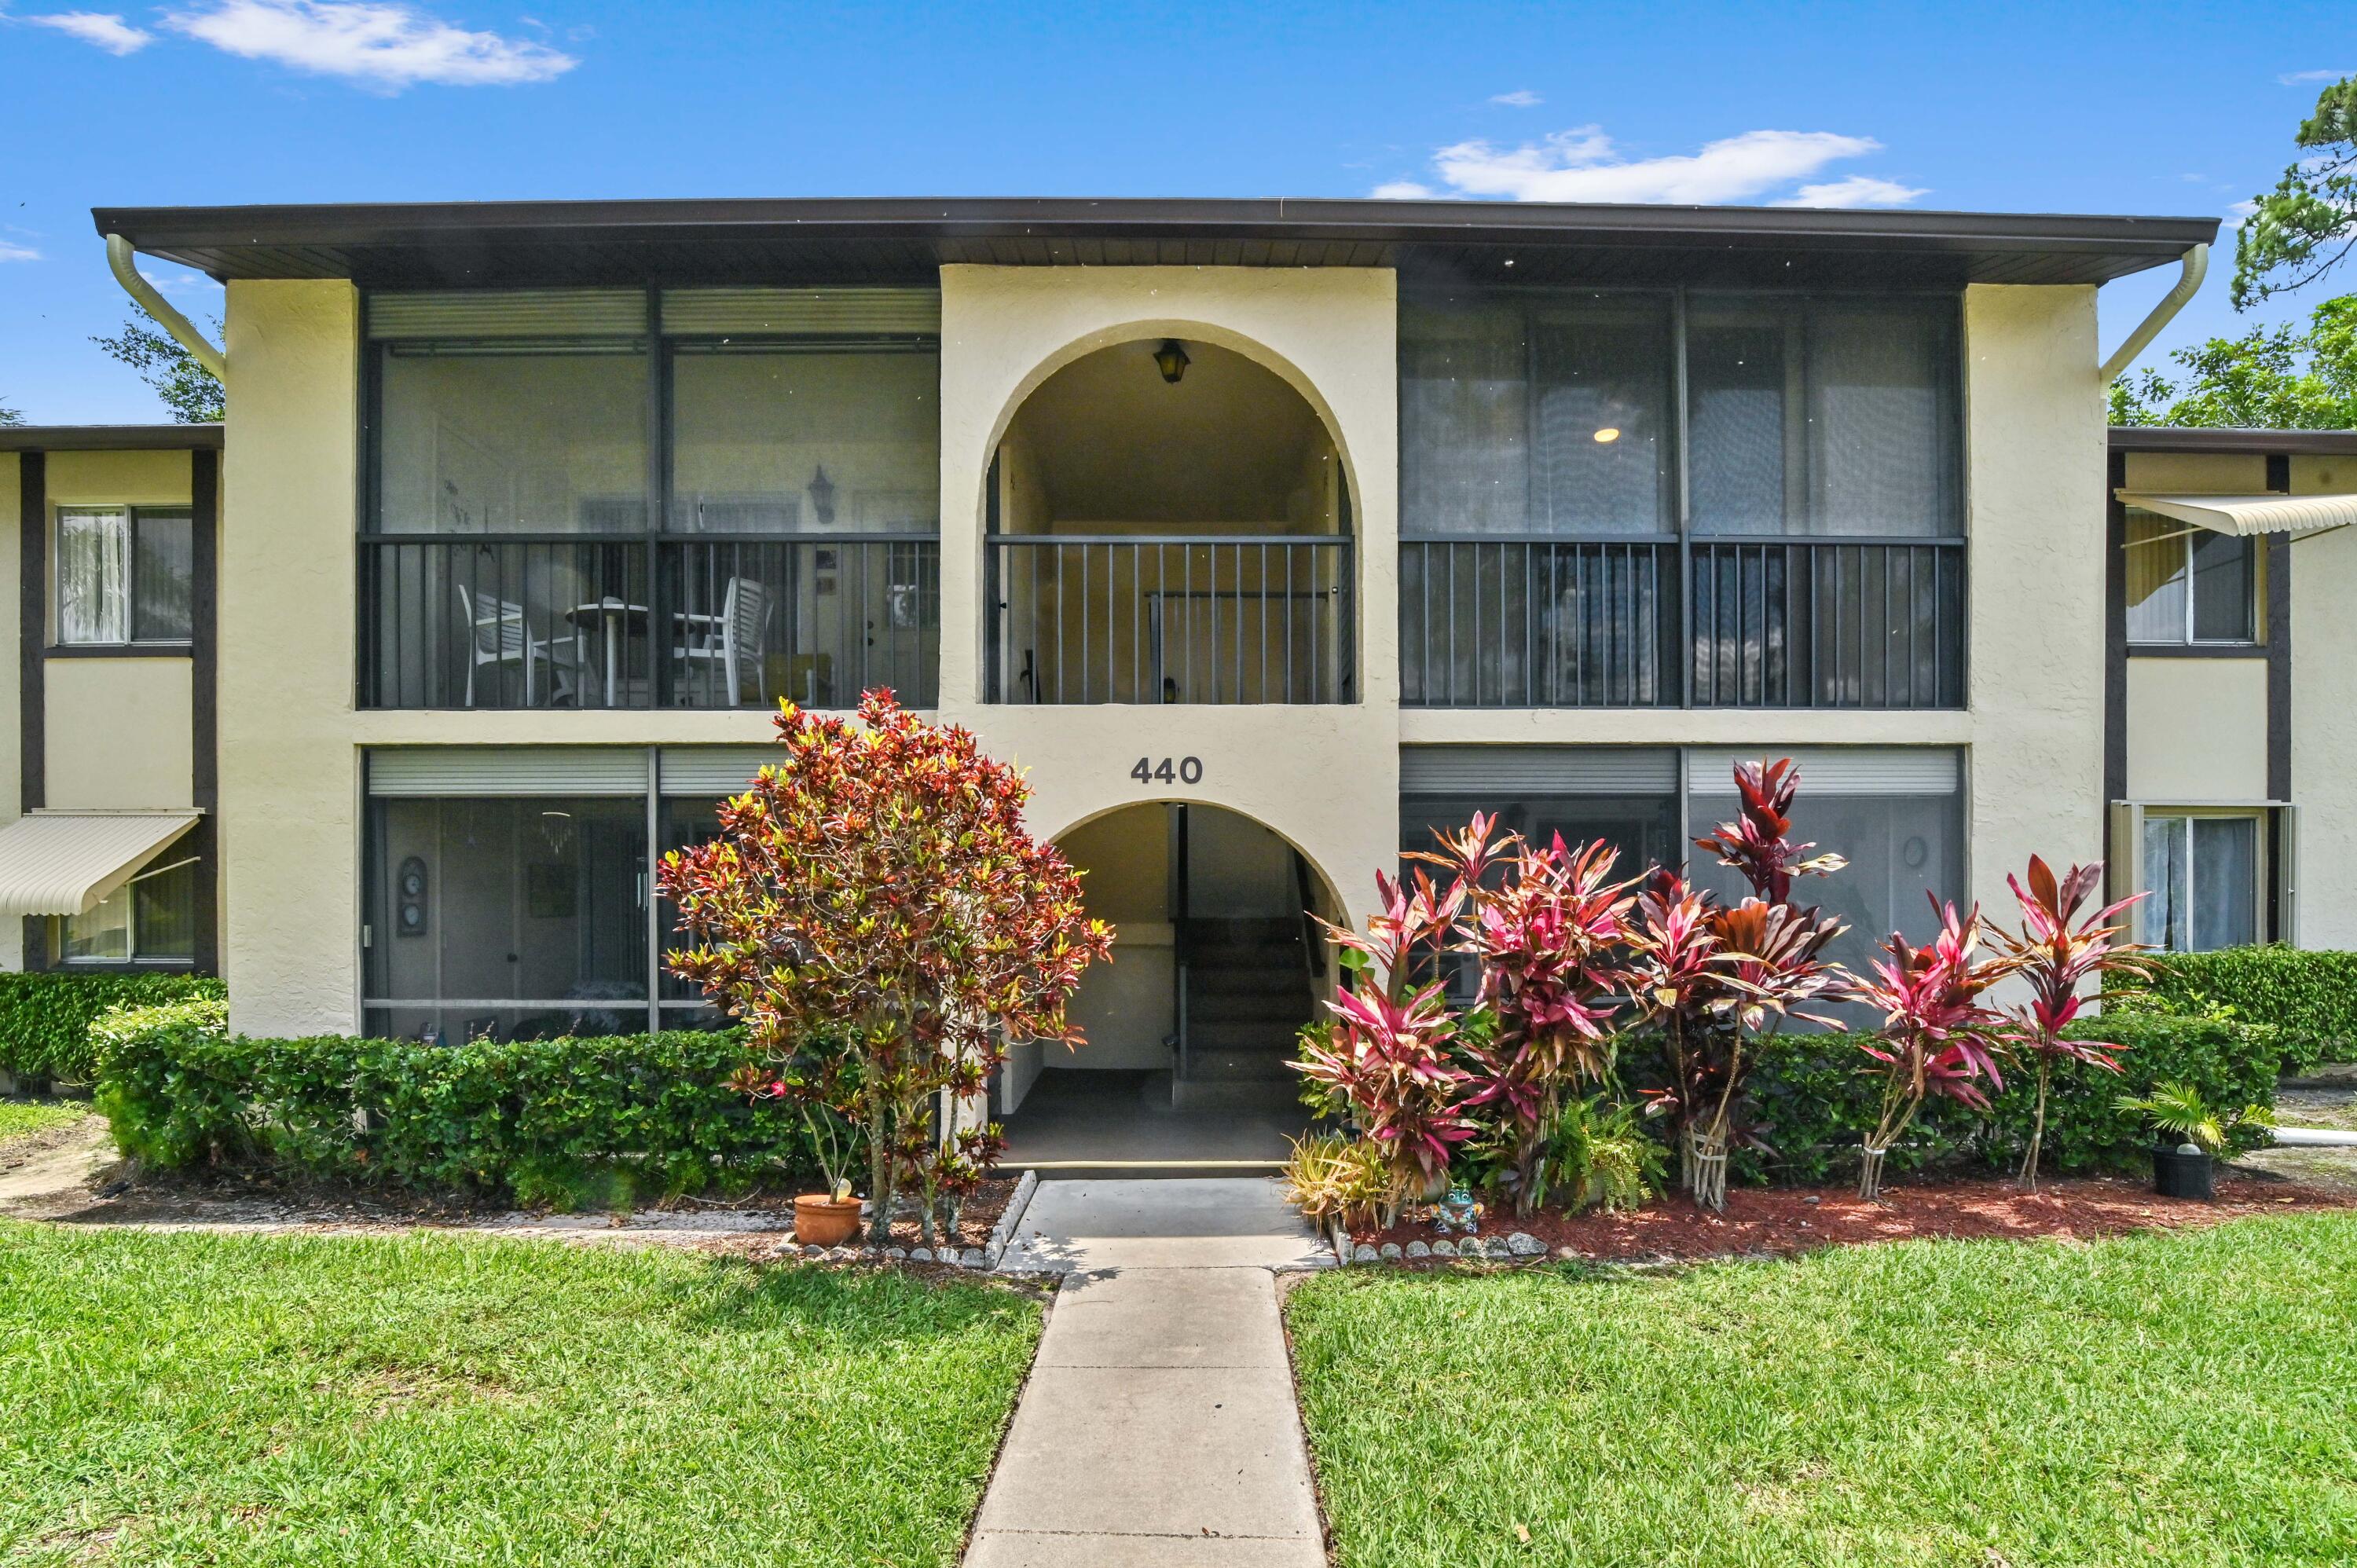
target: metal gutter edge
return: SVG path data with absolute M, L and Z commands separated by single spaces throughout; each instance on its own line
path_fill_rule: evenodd
M 2195 244 L 2183 254 L 2179 280 L 2115 352 L 2104 361 L 2099 372 L 2101 383 L 2107 388 L 2194 295 L 2206 275 L 2209 244 Z
M 198 360 L 210 374 L 226 384 L 228 371 L 224 353 L 199 332 L 180 312 L 174 308 L 135 268 L 135 251 L 129 241 L 116 233 L 106 234 L 107 261 L 116 280 L 135 303 Z

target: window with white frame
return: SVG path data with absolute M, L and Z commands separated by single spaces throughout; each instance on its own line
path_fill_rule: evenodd
M 2139 911 L 2140 936 L 2150 944 L 2171 951 L 2200 951 L 2262 941 L 2265 879 L 2265 816 L 2257 811 L 2173 811 L 2147 809 L 2142 818 L 2142 872 L 2147 897 Z
M 55 556 L 57 641 L 61 647 L 187 643 L 192 635 L 193 522 L 188 508 L 62 507 L 56 516 Z
M 198 857 L 183 854 L 140 872 L 91 911 L 52 920 L 55 961 L 67 966 L 130 963 L 193 964 L 196 946 Z
M 2127 639 L 2131 643 L 2153 645 L 2250 645 L 2256 639 L 2259 569 L 2255 540 L 2222 534 L 2131 507 L 2126 516 Z

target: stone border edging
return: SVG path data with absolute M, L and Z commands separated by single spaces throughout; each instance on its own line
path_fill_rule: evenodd
M 985 1245 L 983 1269 L 996 1270 L 1039 1184 L 1037 1170 L 1026 1168 L 1016 1191 L 1002 1212 Z

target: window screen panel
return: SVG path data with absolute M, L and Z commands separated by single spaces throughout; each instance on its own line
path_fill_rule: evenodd
M 193 635 L 191 588 L 193 566 L 193 525 L 188 512 L 141 510 L 135 515 L 132 538 L 131 576 L 133 636 L 141 640 L 187 640 Z
M 2191 947 L 2199 951 L 2255 942 L 2257 937 L 2258 821 L 2252 817 L 2197 817 L 2190 820 L 2193 898 L 2190 923 Z
M 603 345 L 552 352 L 447 352 L 400 345 L 381 349 L 377 527 L 381 532 L 430 533 L 641 532 L 647 527 L 647 465 L 650 390 L 647 355 L 633 345 Z
M 1784 307 L 1695 305 L 1689 312 L 1687 333 L 1691 518 L 1695 532 L 1780 532 L 1785 527 L 1788 479 L 1788 405 L 1798 369 L 1797 325 Z
M 1808 446 L 1811 471 L 1809 532 L 1815 534 L 1945 536 L 1961 532 L 1956 474 L 1956 371 L 1953 306 L 1943 300 L 1930 306 L 1913 302 L 1886 304 L 1816 303 L 1808 318 Z
M 1528 348 L 1519 303 L 1460 300 L 1404 303 L 1400 318 L 1401 528 L 1404 535 L 1517 533 L 1530 527 Z
M 2127 639 L 2138 643 L 2180 643 L 2187 636 L 2187 544 L 2182 524 L 2149 512 L 2131 508 L 2126 512 L 2124 539 Z
M 2255 636 L 2255 540 L 2226 536 L 2203 530 L 2190 535 L 2191 568 L 2192 638 L 2197 642 L 2251 642 Z
M 1534 529 L 1558 533 L 1674 532 L 1674 459 L 1671 379 L 1673 361 L 1669 301 L 1640 295 L 1606 295 L 1534 309 L 1532 329 L 1539 384 L 1534 473 Z
M 672 532 L 935 532 L 939 525 L 939 350 L 838 348 L 823 351 L 679 351 L 671 363 L 673 434 Z
M 127 640 L 130 633 L 129 574 L 129 521 L 122 509 L 60 510 L 57 525 L 57 604 L 59 641 L 69 644 L 117 643 Z

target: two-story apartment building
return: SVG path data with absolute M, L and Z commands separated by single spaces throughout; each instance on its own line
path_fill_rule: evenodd
M 2174 950 L 2204 950 L 2264 940 L 2336 949 L 2357 946 L 2357 898 L 2351 896 L 2357 801 L 2357 629 L 2337 591 L 2357 575 L 2357 432 L 2132 427 L 2112 429 L 2106 553 L 2105 797 L 2111 803 L 2110 863 L 2115 886 L 2150 894 L 2140 911 L 2142 940 Z
M 0 426 L 0 635 L 17 649 L 13 679 L 0 680 L 0 744 L 14 745 L 16 763 L 0 768 L 0 968 L 215 970 L 219 961 L 214 586 L 221 531 L 221 425 Z
M 1475 807 L 1664 859 L 1727 813 L 1732 757 L 1789 751 L 1806 765 L 1806 832 L 1853 863 L 1828 892 L 1860 955 L 1881 932 L 1921 926 L 1926 893 L 1996 903 L 2027 855 L 2100 856 L 2108 805 L 2105 467 L 2095 291 L 2212 238 L 2210 220 L 1368 202 L 888 200 L 100 209 L 98 228 L 227 284 L 229 528 L 220 552 L 218 831 L 222 951 L 236 1027 L 254 1033 L 552 1031 L 692 1018 L 701 1004 L 663 975 L 650 865 L 756 767 L 777 699 L 839 708 L 882 684 L 1030 769 L 1036 828 L 1065 844 L 1121 940 L 1082 999 L 1087 1052 L 1020 1052 L 997 1091 L 1006 1108 L 1061 1067 L 1165 1071 L 1181 1101 L 1268 1083 L 1325 960 L 1301 914 L 1363 915 L 1376 868 Z

